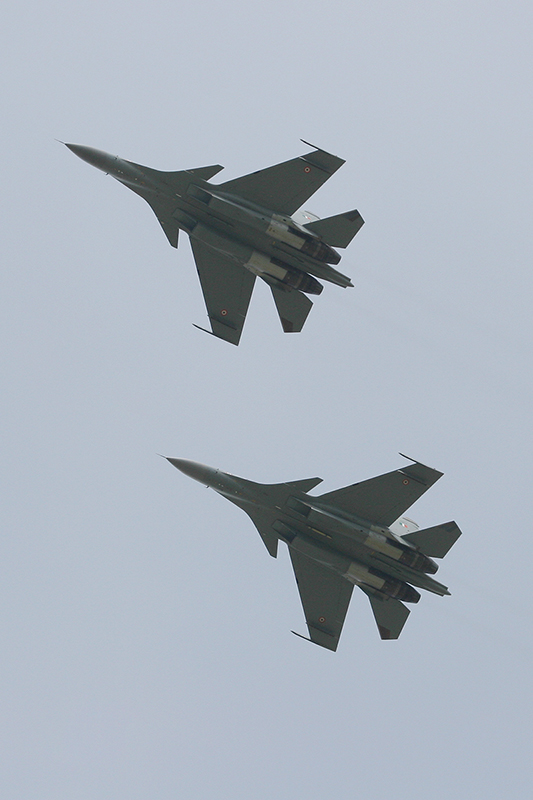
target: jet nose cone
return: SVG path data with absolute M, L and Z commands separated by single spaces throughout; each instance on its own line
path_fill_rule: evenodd
M 68 143 L 65 143 L 68 149 L 72 151 L 76 155 L 83 160 L 96 167 L 104 171 L 108 171 L 110 164 L 116 160 L 116 157 L 97 149 L 85 146 Z
M 186 475 L 191 478 L 207 486 L 212 486 L 218 471 L 210 467 L 190 460 L 170 458 L 166 458 L 170 463 Z

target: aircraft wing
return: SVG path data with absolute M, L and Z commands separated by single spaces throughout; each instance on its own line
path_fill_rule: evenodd
M 218 188 L 281 214 L 291 215 L 317 191 L 338 168 L 344 164 L 344 160 L 319 149 L 305 155 L 221 184 Z
M 404 468 L 324 494 L 319 499 L 332 506 L 379 525 L 389 526 L 397 519 L 444 474 L 417 462 Z
M 290 555 L 299 591 L 311 641 L 332 651 L 336 651 L 353 590 L 353 585 L 346 579 L 289 547 Z
M 255 282 L 255 275 L 242 266 L 214 250 L 207 245 L 191 237 L 190 240 L 213 334 L 238 346 Z

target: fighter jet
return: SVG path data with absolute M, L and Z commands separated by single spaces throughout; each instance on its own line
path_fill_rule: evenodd
M 246 512 L 254 523 L 270 555 L 276 558 L 279 540 L 287 544 L 295 574 L 311 642 L 333 651 L 337 648 L 354 586 L 358 586 L 369 598 L 381 639 L 397 639 L 411 611 L 403 603 L 417 603 L 421 596 L 415 587 L 443 596 L 451 593 L 433 577 L 439 567 L 432 558 L 443 558 L 462 533 L 454 521 L 421 530 L 415 522 L 401 515 L 441 477 L 442 473 L 411 459 L 413 463 L 395 471 L 318 496 L 307 493 L 323 480 L 312 478 L 276 484 L 259 484 L 188 460 L 168 458 L 169 462 L 188 476 L 210 487 Z
M 146 200 L 155 213 L 170 244 L 177 248 L 180 229 L 189 235 L 211 327 L 210 333 L 238 346 L 257 275 L 269 285 L 285 332 L 300 332 L 313 304 L 307 295 L 319 295 L 324 288 L 317 278 L 345 287 L 352 286 L 350 279 L 332 267 L 340 262 L 340 254 L 332 248 L 345 248 L 365 222 L 357 210 L 322 219 L 300 208 L 345 161 L 311 145 L 313 151 L 299 157 L 218 185 L 210 184 L 209 180 L 224 168 L 218 165 L 172 172 L 158 171 L 86 146 L 65 144 L 74 154 L 113 177 Z

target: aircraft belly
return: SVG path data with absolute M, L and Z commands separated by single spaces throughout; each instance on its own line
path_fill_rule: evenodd
M 290 518 L 288 520 L 290 527 L 302 535 L 319 543 L 325 544 L 329 548 L 344 558 L 353 559 L 365 564 L 372 564 L 372 553 L 364 544 L 364 536 L 356 531 L 351 531 L 343 530 L 334 526 L 329 527 L 323 526 L 304 524 L 301 521 Z
M 292 559 L 294 552 L 354 585 L 358 586 L 366 591 L 382 597 L 392 597 L 409 602 L 417 602 L 420 597 L 419 593 L 406 583 L 391 577 L 386 570 L 380 570 L 355 560 L 336 550 L 331 542 L 323 543 L 305 534 L 298 533 L 277 519 L 273 526 L 274 530 L 287 542 Z
M 258 250 L 254 250 L 250 258 L 244 265 L 251 271 L 260 276 L 264 274 L 268 275 L 282 282 L 288 277 L 289 270 L 274 262 L 266 255 Z
M 341 563 L 346 570 L 352 560 L 368 566 L 373 563 L 373 553 L 359 540 L 347 536 L 331 529 L 323 530 L 317 527 L 307 525 L 291 517 L 285 517 L 287 524 L 278 518 L 275 527 L 284 536 L 282 529 L 286 530 L 308 542 L 308 546 L 315 551 L 320 553 L 321 561 L 325 564 L 329 556 L 332 555 L 332 563 Z
M 191 184 L 182 199 L 185 203 L 194 208 L 194 213 L 200 215 L 206 224 L 218 225 L 222 224 L 232 229 L 235 237 L 258 250 L 275 257 L 280 245 L 283 249 L 285 260 L 290 259 L 291 266 L 306 270 L 306 263 L 315 264 L 322 268 L 330 260 L 337 264 L 341 257 L 321 240 L 293 221 L 263 208 L 243 203 L 241 198 L 216 193 L 210 185 L 203 187 Z
M 255 217 L 246 212 L 242 219 L 238 221 L 230 216 L 215 212 L 204 204 L 188 197 L 181 198 L 180 209 L 185 213 L 195 218 L 205 227 L 226 238 L 238 244 L 246 246 L 270 259 L 274 259 L 282 261 L 292 268 L 311 274 L 342 286 L 350 285 L 350 280 L 327 264 L 317 261 L 311 257 L 302 253 L 300 248 L 302 244 L 297 238 L 288 236 L 285 241 L 272 237 L 272 225 L 266 222 L 263 228 L 257 226 Z M 207 240 L 198 235 L 195 229 L 194 234 L 210 245 Z M 226 255 L 231 255 L 225 250 Z
M 259 276 L 272 286 L 286 291 L 297 290 L 312 294 L 320 294 L 322 286 L 306 273 L 292 269 L 287 263 L 272 258 L 263 250 L 259 249 L 256 236 L 244 237 L 235 235 L 233 231 L 229 231 L 198 221 L 193 226 L 186 229 L 192 240 L 197 240 L 243 267 L 255 276 Z M 300 330 L 312 304 L 308 299 L 304 301 L 303 296 L 297 308 L 290 307 L 284 310 L 291 320 L 290 330 Z M 303 303 L 304 307 L 300 308 Z
M 365 563 L 372 563 L 376 559 L 385 565 L 399 563 L 403 566 L 416 568 L 414 574 L 411 570 L 403 580 L 410 580 L 410 576 L 419 572 L 432 572 L 426 563 L 430 560 L 412 551 L 395 538 L 374 526 L 370 526 L 361 521 L 343 519 L 326 508 L 312 507 L 306 518 L 309 525 L 321 529 L 337 533 L 339 537 L 339 549 L 346 553 L 363 559 Z M 355 543 L 360 554 L 365 553 L 358 556 L 354 549 Z
M 238 229 L 206 215 L 205 213 L 197 216 L 199 220 L 191 235 L 223 253 L 234 258 L 244 265 L 252 256 L 254 252 L 262 253 L 266 259 L 270 257 L 267 238 L 247 226 Z
M 275 239 L 267 232 L 268 222 L 263 230 L 255 224 L 255 218 L 251 216 L 244 221 L 238 221 L 214 212 L 203 203 L 196 201 L 192 198 L 181 198 L 179 204 L 179 211 L 175 214 L 178 221 L 181 214 L 198 221 L 197 225 L 192 228 L 182 225 L 189 235 L 192 235 L 242 264 L 256 274 L 260 274 L 245 263 L 253 251 L 270 260 L 280 261 L 291 268 L 344 287 L 352 285 L 350 279 L 327 264 L 317 261 L 286 242 Z M 232 243 L 231 247 L 213 244 L 217 236 Z M 243 248 L 248 248 L 248 258 L 243 257 Z M 269 269 L 263 271 L 276 278 L 274 273 Z M 201 230 L 196 229 L 201 225 Z
M 345 567 L 342 573 L 346 578 L 351 563 L 364 570 L 368 568 L 379 571 L 384 577 L 388 577 L 403 583 L 407 583 L 440 595 L 448 594 L 448 589 L 428 575 L 398 562 L 395 558 L 368 545 L 368 539 L 376 536 L 369 536 L 369 531 L 360 531 L 350 524 L 344 524 L 342 520 L 328 518 L 328 524 L 319 526 L 318 520 L 314 525 L 309 524 L 312 511 L 305 524 L 293 518 L 287 518 L 288 528 L 302 540 L 309 541 L 307 546 L 325 552 L 320 552 L 320 563 L 339 572 L 341 560 Z M 388 549 L 386 540 L 380 544 L 384 551 Z M 327 562 L 330 555 L 334 555 L 330 563 Z M 377 589 L 381 587 L 368 584 Z
M 264 223 L 264 230 L 258 227 L 254 216 L 245 209 L 233 208 L 233 210 L 241 212 L 238 216 L 222 213 L 218 206 L 212 208 L 210 204 L 198 201 L 194 196 L 187 195 L 181 198 L 180 206 L 184 212 L 196 218 L 202 225 L 220 235 L 228 238 L 237 243 L 265 253 L 272 256 L 271 238 L 266 233 L 267 222 Z

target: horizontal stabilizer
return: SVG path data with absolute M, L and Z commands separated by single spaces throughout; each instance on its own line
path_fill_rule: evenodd
M 356 209 L 345 213 L 307 223 L 303 226 L 314 233 L 319 235 L 327 244 L 333 247 L 346 248 L 363 225 L 364 221 L 361 215 Z
M 430 557 L 443 558 L 461 535 L 461 531 L 454 521 L 410 533 L 401 537 L 420 548 L 423 553 Z
M 381 638 L 385 640 L 398 638 L 409 615 L 410 610 L 404 606 L 401 602 L 393 598 L 381 599 L 376 596 L 368 594 L 369 598 Z
M 286 291 L 279 289 L 275 286 L 271 286 L 272 293 L 274 298 L 284 332 L 299 332 L 301 331 L 313 304 L 305 294 L 293 289 Z

